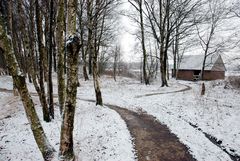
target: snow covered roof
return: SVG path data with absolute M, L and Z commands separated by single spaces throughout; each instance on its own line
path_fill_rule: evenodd
M 182 70 L 201 70 L 202 68 L 203 61 L 204 59 L 204 55 L 184 55 L 180 63 L 179 69 Z M 217 55 L 215 54 L 213 55 L 209 55 L 206 60 L 205 66 L 205 70 L 222 71 L 226 71 L 223 60 L 222 61 L 221 55 Z

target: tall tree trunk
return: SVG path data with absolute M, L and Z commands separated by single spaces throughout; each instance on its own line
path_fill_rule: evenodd
M 54 72 L 57 72 L 57 52 L 56 39 L 56 35 L 53 31 L 53 68 Z
M 100 39 L 97 38 L 99 37 L 97 36 L 101 37 L 103 28 L 104 20 L 104 16 L 103 16 L 101 29 L 101 33 L 98 35 L 98 18 L 99 17 L 95 16 L 92 25 L 93 23 L 94 39 L 92 39 L 90 46 L 90 51 L 93 55 L 92 54 L 93 58 L 92 66 L 93 68 L 93 79 L 95 92 L 96 100 L 96 105 L 103 105 L 102 97 L 101 93 L 99 80 L 98 59 L 99 49 L 100 43 Z M 99 12 L 100 8 L 100 2 L 98 1 L 96 1 L 96 7 L 95 12 Z
M 113 77 L 115 82 L 116 80 L 116 73 L 117 63 L 117 59 L 118 53 L 117 52 L 118 48 L 116 45 L 114 56 L 113 69 Z
M 143 56 L 143 74 L 144 82 L 147 86 L 148 85 L 150 84 L 149 79 L 149 77 L 146 70 L 147 62 L 147 57 L 145 45 L 145 38 L 144 27 L 143 16 L 142 1 L 143 0 L 139 0 L 139 5 L 140 19 L 141 35 L 141 41 Z
M 80 0 L 80 8 L 78 20 L 79 20 L 80 33 L 81 43 L 82 45 L 84 42 L 84 31 L 83 18 L 84 4 L 84 0 Z M 83 74 L 85 81 L 89 80 L 89 78 L 87 72 L 87 66 L 86 55 L 87 51 L 86 53 L 87 49 L 85 52 L 85 50 L 83 46 L 81 49 L 82 54 L 81 52 L 82 56 L 83 64 Z
M 44 65 L 42 61 L 45 54 L 45 51 L 42 39 L 43 34 L 42 27 L 42 23 L 40 17 L 39 5 L 39 1 L 37 0 L 35 0 L 36 19 L 37 33 L 38 44 L 39 56 L 39 81 L 41 93 L 41 98 L 44 102 L 43 111 L 43 117 L 46 122 L 49 122 L 50 120 L 49 109 L 48 109 L 46 97 L 44 83 Z
M 73 137 L 74 119 L 76 103 L 77 92 L 78 80 L 78 62 L 80 46 L 80 41 L 78 37 L 74 34 L 76 31 L 76 18 L 77 4 L 77 0 L 70 0 L 68 3 L 68 26 L 69 32 L 71 36 L 69 38 L 67 42 L 67 51 L 68 55 L 67 60 L 67 80 L 66 97 L 66 101 L 64 110 L 62 126 L 61 125 L 60 147 L 59 154 L 61 159 L 65 161 L 73 161 L 75 157 L 74 158 L 73 143 Z
M 22 62 L 24 71 L 28 77 L 29 78 L 29 82 L 31 82 L 31 78 L 30 71 L 28 71 L 32 68 L 29 68 L 30 64 L 30 53 L 29 38 L 27 34 L 27 25 L 25 24 L 26 20 L 23 3 L 22 1 L 18 1 L 17 4 L 18 7 L 17 8 L 20 22 L 19 23 L 20 27 L 19 28 L 19 32 L 21 36 L 21 41 L 19 42 L 22 42 L 23 56 Z
M 44 160 L 49 161 L 53 158 L 54 150 L 52 146 L 50 144 L 46 136 L 42 127 L 39 119 L 35 110 L 34 104 L 29 93 L 26 85 L 25 78 L 19 68 L 15 57 L 12 48 L 11 42 L 8 38 L 6 32 L 4 31 L 4 27 L 2 17 L 0 17 L 0 46 L 4 51 L 4 55 L 7 62 L 9 66 L 9 70 L 12 76 L 14 84 L 15 84 L 18 91 L 22 100 L 24 108 L 34 136 L 36 142 L 43 156 Z
M 34 35 L 35 35 L 34 14 L 34 2 L 32 1 L 30 1 L 30 15 L 29 13 L 30 23 L 28 32 L 29 38 L 29 45 L 31 46 L 30 51 L 30 61 L 29 59 L 30 65 L 30 72 L 35 90 L 36 90 L 39 97 L 40 102 L 42 107 L 47 107 L 47 103 L 46 99 L 43 98 L 42 95 L 41 91 L 39 86 L 37 76 L 38 78 L 37 69 L 37 62 L 34 60 L 36 59 L 34 54 L 36 49 L 35 44 L 36 46 L 36 40 Z
M 179 33 L 178 29 L 179 30 L 177 26 L 176 31 L 175 35 L 176 34 L 174 37 L 175 37 L 173 41 L 173 45 L 172 43 L 173 47 L 173 69 L 172 73 L 173 71 L 172 76 L 173 78 L 177 78 L 177 67 L 178 69 L 177 64 L 177 60 L 179 52 L 179 46 L 178 48 L 179 44 Z
M 93 54 L 91 48 L 90 50 L 91 46 L 92 42 L 93 44 L 92 40 L 93 42 L 93 12 L 92 14 L 93 10 L 93 1 L 91 0 L 87 0 L 87 21 L 88 35 L 87 46 L 88 62 L 88 67 L 89 75 L 92 75 L 93 71 L 92 70 L 92 63 L 93 59 L 92 61 Z
M 205 73 L 204 74 L 205 70 L 205 65 L 206 67 L 205 63 L 206 65 L 207 54 L 206 53 L 208 52 L 205 52 L 203 61 L 202 65 L 201 74 L 201 80 L 204 80 L 204 75 Z
M 68 25 L 67 26 L 68 21 L 67 23 L 68 17 L 68 0 L 64 0 L 64 20 L 65 18 L 64 23 L 64 32 L 65 30 L 64 35 L 64 71 L 65 75 L 67 71 L 66 60 L 67 62 L 66 58 L 67 60 L 67 52 L 66 45 L 68 33 L 68 29 L 67 31 Z
M 95 91 L 96 101 L 96 105 L 101 105 L 102 107 L 103 103 L 101 93 L 98 75 L 97 59 L 97 55 L 95 53 L 93 60 L 93 78 Z
M 49 105 L 49 112 L 51 117 L 54 118 L 54 112 L 53 95 L 53 91 L 52 74 L 52 59 L 53 53 L 52 55 L 53 51 L 53 0 L 51 0 L 50 3 L 50 14 L 49 33 L 48 37 L 49 41 L 49 46 L 48 61 L 49 59 L 48 68 L 49 66 L 48 71 L 48 96 L 49 98 L 48 97 Z
M 67 46 L 68 54 L 67 62 L 68 66 L 67 75 L 67 94 L 65 107 L 63 116 L 63 120 L 61 129 L 60 148 L 60 158 L 66 161 L 74 160 L 73 141 L 74 118 L 76 103 L 77 89 L 78 79 L 77 75 L 78 71 L 78 53 L 80 49 L 80 41 L 78 37 L 74 36 L 69 39 L 68 42 Z
M 63 109 L 64 105 L 66 92 L 64 91 L 66 90 L 65 87 L 64 68 L 64 54 L 65 50 L 64 43 L 64 22 L 64 0 L 59 0 L 59 6 L 57 18 L 56 36 L 57 47 L 58 55 L 58 71 L 57 75 L 58 79 L 58 97 L 59 101 L 60 113 L 62 114 Z
M 14 1 L 10 0 L 6 2 L 5 1 L 6 5 L 9 5 L 4 9 L 8 9 L 7 17 L 6 15 L 5 18 L 7 18 L 8 22 L 7 20 L 8 36 L 9 34 L 12 38 L 13 39 L 14 37 L 14 33 L 12 33 L 16 30 L 13 30 L 13 19 L 12 15 L 13 11 L 12 8 L 13 10 L 13 2 Z M 17 96 L 18 94 L 18 92 L 15 84 L 13 81 L 13 92 L 14 96 Z M 17 52 L 18 54 L 17 50 L 18 51 L 16 47 L 16 45 L 15 46 L 14 50 L 16 54 Z M 13 42 L 11 43 L 15 43 L 16 44 L 16 43 L 15 39 L 11 41 Z
M 48 81 L 49 76 L 48 72 L 49 68 L 49 59 L 48 61 L 50 54 L 49 56 L 49 51 L 50 45 L 49 47 L 50 42 L 49 37 L 50 39 L 49 35 L 50 31 L 50 6 L 49 4 L 50 0 L 46 0 L 41 2 L 42 6 L 40 7 L 42 7 L 40 11 L 43 11 L 42 17 L 44 18 L 44 27 L 45 45 L 44 43 L 43 47 L 45 51 L 43 54 L 44 54 L 42 58 L 43 66 L 44 77 L 45 83 L 46 81 L 49 85 L 49 79 Z M 49 88 L 49 86 L 47 87 Z M 49 91 L 49 89 L 47 90 Z
M 88 73 L 87 75 L 87 70 L 86 61 L 85 53 L 81 53 L 84 55 L 83 61 L 84 61 L 83 68 L 83 73 L 85 81 L 89 80 Z M 85 60 L 84 60 L 84 59 L 85 59 Z
M 166 77 L 165 66 L 164 55 L 164 51 L 162 50 L 164 50 L 162 45 L 161 44 L 160 53 L 160 67 L 161 77 L 162 85 L 160 86 L 164 87 L 166 82 Z

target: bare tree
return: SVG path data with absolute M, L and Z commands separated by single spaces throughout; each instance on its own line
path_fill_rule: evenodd
M 149 77 L 147 73 L 147 56 L 145 44 L 145 37 L 144 24 L 143 20 L 144 22 L 144 15 L 143 11 L 144 1 L 142 0 L 129 0 L 129 2 L 137 11 L 138 12 L 140 21 L 138 21 L 140 26 L 141 36 L 140 40 L 141 40 L 142 51 L 143 55 L 143 63 L 142 67 L 144 83 L 147 85 L 150 84 L 149 79 Z
M 169 43 L 170 37 L 170 31 L 169 33 L 170 25 L 170 10 L 171 5 L 170 0 L 161 0 L 156 4 L 154 2 L 149 3 L 145 1 L 146 6 L 148 13 L 149 22 L 150 22 L 153 33 L 153 35 L 158 43 L 160 48 L 160 64 L 161 64 L 160 68 L 161 73 L 162 87 L 164 86 L 168 86 L 167 79 L 166 80 L 167 60 L 167 51 Z M 159 15 L 160 19 L 157 19 L 157 13 L 155 12 L 159 12 Z M 157 5 L 158 6 L 157 11 L 155 7 L 155 5 Z M 159 36 L 158 34 L 159 32 Z
M 116 45 L 114 53 L 113 68 L 113 77 L 116 82 L 117 69 L 119 65 L 120 57 L 121 53 L 120 48 L 120 46 Z
M 239 10 L 240 2 L 238 0 L 234 0 L 236 1 L 234 2 L 232 7 L 230 9 L 230 13 L 231 11 L 234 15 L 235 16 L 239 18 L 240 18 L 240 8 Z
M 84 18 L 84 7 L 86 4 L 86 0 L 81 0 L 79 1 L 78 16 L 79 30 L 80 34 L 81 44 L 85 44 L 84 36 L 85 36 L 86 29 L 85 29 L 87 21 L 85 16 Z M 82 46 L 81 50 L 83 65 L 83 73 L 85 81 L 90 79 L 89 78 L 87 72 L 87 62 L 86 58 L 87 54 L 87 49 L 89 48 Z
M 58 96 L 60 112 L 62 115 L 64 105 L 66 92 L 65 91 L 65 85 L 64 68 L 64 54 L 65 50 L 64 43 L 65 45 L 64 38 L 64 32 L 66 32 L 64 26 L 64 21 L 65 23 L 64 16 L 64 0 L 59 0 L 58 5 L 57 21 L 56 32 L 56 37 L 58 57 L 58 69 L 57 73 L 58 83 Z
M 67 161 L 74 160 L 75 156 L 74 157 L 73 144 L 73 137 L 74 119 L 76 104 L 77 89 L 78 83 L 78 61 L 80 46 L 80 40 L 76 35 L 76 22 L 77 4 L 77 0 L 70 0 L 68 3 L 68 28 L 69 38 L 67 42 L 67 78 L 66 97 L 66 101 L 64 109 L 62 124 L 61 129 L 60 144 L 59 155 L 61 159 Z
M 101 93 L 99 80 L 98 59 L 101 51 L 103 51 L 102 48 L 106 47 L 108 41 L 111 41 L 113 36 L 111 35 L 112 29 L 110 24 L 109 27 L 106 23 L 108 19 L 112 20 L 113 19 L 112 14 L 113 9 L 117 6 L 118 2 L 114 0 L 106 0 L 100 1 L 88 0 L 86 1 L 87 11 L 87 27 L 88 31 L 87 46 L 87 50 L 89 61 L 89 75 L 92 71 L 95 92 L 96 98 L 96 104 L 99 105 L 103 105 Z
M 53 54 L 53 46 L 54 48 L 53 41 L 54 41 L 53 38 L 54 33 L 53 28 L 53 24 L 54 8 L 54 4 L 53 0 L 50 0 L 50 8 L 49 13 L 50 16 L 49 21 L 49 36 L 48 34 L 49 43 L 48 48 L 49 46 L 48 57 L 48 62 L 49 60 L 48 67 L 48 90 L 49 112 L 51 117 L 54 118 L 54 112 L 53 95 L 53 91 L 52 74 L 52 68 L 53 60 L 52 62 Z
M 206 60 L 209 56 L 217 53 L 219 54 L 226 46 L 226 44 L 230 39 L 227 38 L 221 41 L 216 41 L 217 34 L 217 30 L 221 30 L 221 26 L 225 19 L 226 19 L 229 12 L 227 8 L 227 4 L 225 0 L 213 0 L 211 1 L 207 1 L 204 6 L 206 10 L 204 10 L 195 15 L 195 18 L 199 20 L 199 19 L 202 20 L 201 24 L 201 28 L 199 27 L 199 23 L 196 23 L 195 27 L 196 25 L 197 34 L 199 38 L 200 44 L 203 51 L 204 58 L 202 64 L 201 75 L 201 79 L 204 79 L 204 75 L 205 67 L 210 64 L 206 64 Z
M 34 104 L 32 100 L 26 85 L 25 78 L 19 67 L 13 52 L 13 48 L 12 45 L 11 40 L 4 29 L 5 29 L 5 27 L 3 19 L 3 13 L 1 9 L 0 22 L 0 48 L 4 50 L 4 54 L 6 61 L 7 61 L 9 70 L 12 76 L 14 82 L 22 100 L 28 120 L 30 124 L 35 140 L 43 156 L 43 157 L 46 161 L 50 161 L 53 157 L 54 153 L 54 148 L 50 145 L 48 140 L 45 134 L 39 119 L 35 110 Z
M 161 0 L 157 1 L 145 1 L 147 12 L 148 19 L 150 23 L 150 28 L 151 26 L 153 36 L 158 44 L 159 48 L 160 56 L 160 64 L 161 64 L 160 68 L 161 74 L 162 86 L 168 86 L 167 79 L 167 71 L 168 51 L 173 41 L 174 36 L 176 35 L 176 28 L 177 28 L 184 23 L 182 22 L 184 22 L 195 7 L 197 3 L 193 3 L 193 1 L 191 0 L 172 1 L 168 0 Z M 178 31 L 177 35 L 179 35 Z
M 177 76 L 178 63 L 180 60 L 181 56 L 184 52 L 186 48 L 188 48 L 193 44 L 194 40 L 192 39 L 192 35 L 194 35 L 195 24 L 199 22 L 194 21 L 194 13 L 198 11 L 198 10 L 201 6 L 202 2 L 199 0 L 194 1 L 190 0 L 187 1 L 183 0 L 179 0 L 177 1 L 176 2 L 176 6 L 175 11 L 173 17 L 175 20 L 175 25 L 171 40 L 172 47 L 173 63 L 173 71 L 172 76 L 175 77 Z
M 44 61 L 44 55 L 46 55 L 46 51 L 44 47 L 43 40 L 43 35 L 42 24 L 40 12 L 39 1 L 37 0 L 35 0 L 35 7 L 36 17 L 37 35 L 38 44 L 39 56 L 39 79 L 41 99 L 43 101 L 45 101 L 41 104 L 45 106 L 41 107 L 43 108 L 43 112 L 44 120 L 48 122 L 50 119 L 49 109 L 48 109 L 46 97 L 44 83 L 44 64 L 43 59 Z

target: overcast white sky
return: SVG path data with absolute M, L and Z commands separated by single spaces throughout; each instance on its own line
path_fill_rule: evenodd
M 136 26 L 133 21 L 132 21 L 126 16 L 121 15 L 120 22 L 121 27 L 119 37 L 119 39 L 121 47 L 121 53 L 122 51 L 124 61 L 132 62 L 141 60 L 140 59 L 140 54 L 136 54 L 134 50 L 135 43 L 137 43 L 136 37 L 132 34 L 134 33 L 136 28 L 133 26 Z M 124 2 L 120 8 L 120 9 L 126 11 L 124 12 L 128 12 L 133 9 L 127 0 L 121 0 Z

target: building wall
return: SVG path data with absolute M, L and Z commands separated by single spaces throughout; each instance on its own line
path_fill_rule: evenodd
M 225 77 L 225 72 L 223 71 L 205 71 L 204 76 L 204 80 L 211 80 L 224 79 Z
M 204 80 L 211 80 L 224 79 L 225 77 L 225 72 L 223 71 L 205 71 L 204 74 Z M 194 76 L 194 71 L 192 70 L 179 70 L 178 72 L 177 79 L 184 80 L 188 80 L 193 81 L 194 79 L 193 74 Z
M 190 70 L 179 70 L 177 74 L 177 79 L 184 80 L 193 80 L 193 76 L 194 72 Z

